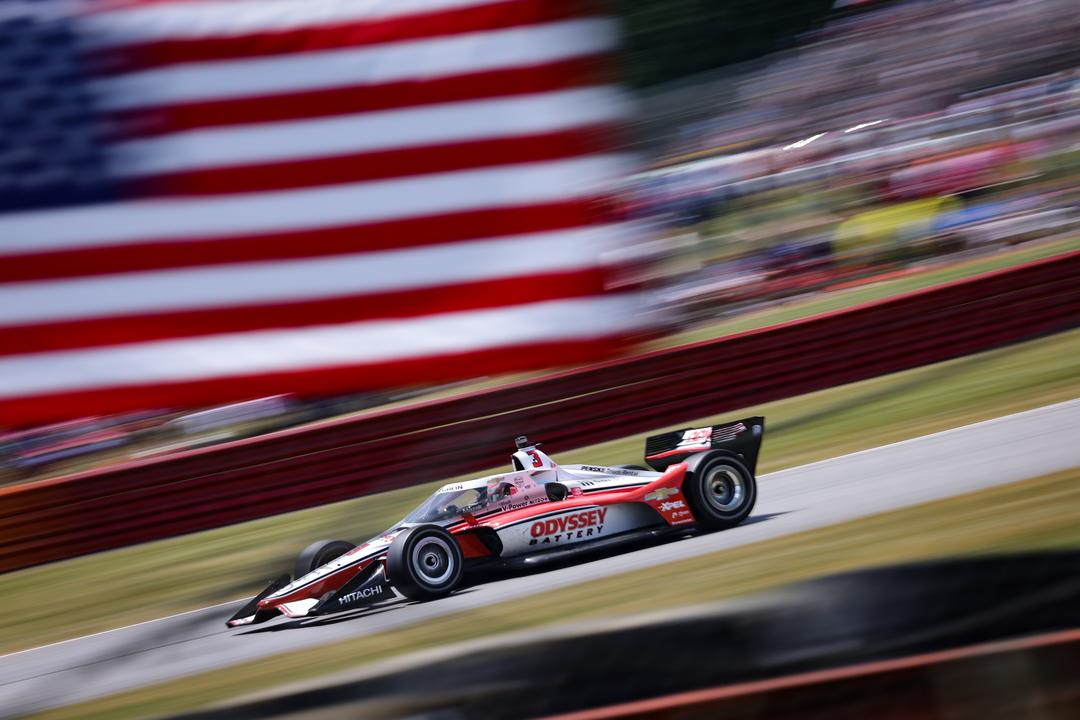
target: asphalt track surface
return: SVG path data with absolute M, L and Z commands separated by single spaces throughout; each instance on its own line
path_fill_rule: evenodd
M 228 603 L 0 657 L 0 717 L 13 717 L 297 649 L 410 625 L 430 618 L 521 597 L 635 569 L 730 548 L 1078 466 L 1080 462 L 1080 399 L 761 476 L 758 504 L 748 524 L 721 533 L 684 539 L 635 551 L 472 587 L 443 600 L 416 604 L 401 603 L 302 621 L 276 620 L 264 625 L 228 630 L 223 623 L 243 601 Z

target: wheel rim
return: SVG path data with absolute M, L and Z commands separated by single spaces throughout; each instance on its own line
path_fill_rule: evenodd
M 721 512 L 730 512 L 740 507 L 746 494 L 745 484 L 741 475 L 735 469 L 728 466 L 721 466 L 709 472 L 705 479 L 705 499 L 712 507 Z
M 411 553 L 411 563 L 419 579 L 426 584 L 435 586 L 443 584 L 451 578 L 455 570 L 455 563 L 452 552 L 448 544 L 443 539 L 436 537 L 426 537 L 416 543 Z

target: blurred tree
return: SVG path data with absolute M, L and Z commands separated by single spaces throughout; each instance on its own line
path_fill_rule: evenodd
M 641 87 L 667 82 L 725 65 L 758 57 L 791 44 L 796 35 L 820 24 L 833 4 L 833 0 L 615 0 L 614 5 L 621 19 L 624 36 L 627 80 L 633 85 Z

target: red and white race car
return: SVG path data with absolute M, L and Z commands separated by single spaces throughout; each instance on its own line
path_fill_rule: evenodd
M 227 623 L 231 627 L 260 622 L 282 615 L 293 618 L 319 615 L 376 604 L 401 597 L 418 601 L 446 596 L 460 586 L 467 570 L 494 566 L 528 566 L 574 554 L 665 535 L 717 530 L 736 526 L 750 514 L 757 497 L 755 471 L 764 429 L 764 417 L 753 417 L 729 424 L 680 430 L 648 437 L 644 458 L 653 470 L 638 466 L 559 465 L 524 437 L 517 438 L 512 472 L 444 485 L 398 524 L 359 546 L 342 540 L 320 541 L 309 546 L 297 559 L 297 580 L 283 574 L 244 606 Z

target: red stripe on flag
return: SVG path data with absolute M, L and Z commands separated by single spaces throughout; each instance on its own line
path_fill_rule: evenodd
M 294 371 L 171 383 L 158 383 L 44 394 L 0 400 L 0 424 L 9 427 L 22 427 L 82 415 L 119 413 L 151 407 L 197 407 L 244 400 L 287 392 L 308 397 L 427 383 L 435 383 L 533 369 L 544 366 L 568 366 L 606 359 L 623 348 L 630 340 L 624 333 L 609 336 L 575 340 L 523 344 L 458 353 L 403 359 L 377 363 L 328 367 L 311 367 Z
M 113 113 L 119 135 L 126 137 L 145 137 L 201 128 L 286 121 L 515 95 L 532 94 L 594 84 L 606 79 L 599 55 L 528 67 L 503 69 L 452 76 L 423 82 L 407 81 L 364 86 L 355 86 L 233 99 L 176 104 L 155 109 Z
M 601 267 L 581 270 L 404 290 L 362 294 L 318 300 L 151 313 L 5 327 L 0 327 L 0 356 L 52 351 L 249 331 L 412 317 L 595 295 L 603 292 L 606 273 Z
M 127 72 L 185 63 L 244 59 L 359 47 L 381 43 L 411 41 L 481 31 L 485 32 L 537 24 L 597 16 L 596 3 L 585 0 L 508 0 L 504 2 L 430 12 L 420 12 L 382 19 L 321 24 L 291 30 L 259 32 L 249 34 L 151 42 L 110 48 L 94 54 L 92 59 L 106 72 Z
M 191 171 L 139 179 L 138 186 L 144 193 L 156 196 L 199 195 L 271 191 L 324 185 L 370 181 L 475 168 L 563 159 L 601 151 L 609 144 L 610 130 L 592 127 L 551 133 L 472 141 L 290 161 L 275 162 Z
M 148 238 L 146 242 L 132 245 L 102 246 L 0 257 L 0 284 L 116 273 L 260 261 L 279 260 L 408 248 L 567 229 L 592 224 L 600 219 L 600 203 L 591 197 L 561 202 L 451 213 L 366 224 L 279 233 L 158 241 Z

